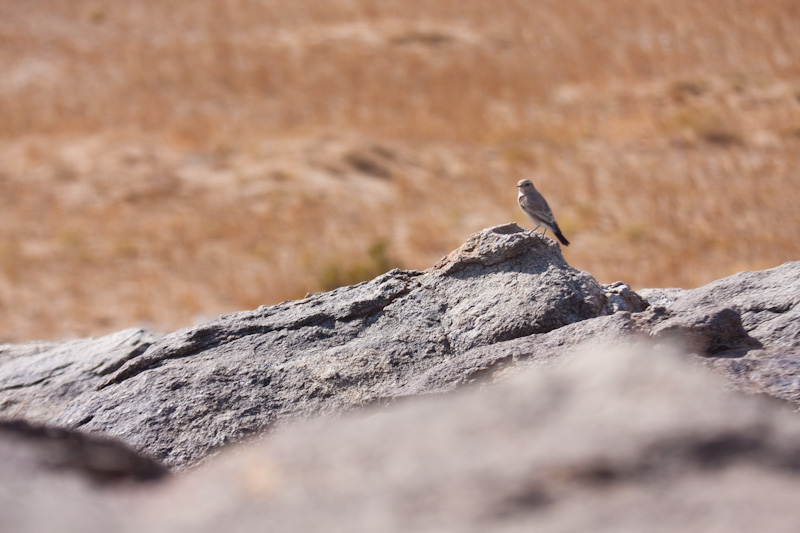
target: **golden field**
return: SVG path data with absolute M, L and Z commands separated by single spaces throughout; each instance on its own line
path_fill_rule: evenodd
M 297 1 L 25 0 L 0 4 L 0 340 L 55 339 L 100 334 L 137 325 L 164 332 L 234 310 L 247 309 L 370 278 L 395 266 L 425 269 L 481 228 L 513 221 L 530 228 L 516 204 L 516 180 L 528 176 L 545 195 L 572 245 L 563 251 L 569 263 L 605 282 L 623 280 L 636 288 L 676 286 L 691 288 L 742 270 L 766 268 L 800 258 L 800 8 L 797 0 L 749 1 L 738 0 L 674 1 L 301 0 Z

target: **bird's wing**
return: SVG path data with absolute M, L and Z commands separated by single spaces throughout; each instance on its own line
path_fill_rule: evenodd
M 539 219 L 552 225 L 556 222 L 549 206 L 545 199 L 540 195 L 536 195 L 532 200 L 527 194 L 519 197 L 520 206 L 526 211 L 537 217 Z

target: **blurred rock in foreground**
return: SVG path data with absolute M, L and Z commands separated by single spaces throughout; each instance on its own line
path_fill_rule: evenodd
M 800 479 L 800 420 L 785 403 L 723 391 L 718 379 L 680 355 L 663 348 L 637 346 L 622 350 L 589 351 L 558 367 L 520 373 L 496 385 L 413 399 L 382 409 L 376 406 L 344 416 L 288 425 L 255 442 L 236 446 L 206 466 L 149 490 L 127 487 L 99 490 L 68 475 L 29 478 L 17 475 L 8 461 L 0 466 L 4 480 L 0 511 L 5 531 L 37 532 L 57 521 L 61 531 L 220 531 L 252 531 L 267 523 L 277 531 L 571 531 L 794 531 L 797 523 L 796 487 Z M 20 486 L 25 489 L 22 508 Z

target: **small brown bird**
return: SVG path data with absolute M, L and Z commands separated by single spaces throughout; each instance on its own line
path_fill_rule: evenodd
M 569 246 L 569 242 L 560 231 L 559 227 L 547 202 L 544 198 L 535 188 L 532 182 L 528 179 L 524 179 L 519 181 L 517 185 L 518 191 L 518 201 L 521 208 L 525 214 L 536 226 L 534 231 L 540 227 L 545 227 L 544 234 L 549 229 L 558 239 L 564 246 Z

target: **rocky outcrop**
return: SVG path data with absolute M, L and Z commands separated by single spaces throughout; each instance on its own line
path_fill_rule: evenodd
M 800 422 L 790 409 L 800 402 L 800 262 L 760 272 L 744 272 L 694 290 L 654 289 L 635 292 L 624 284 L 599 285 L 590 275 L 568 266 L 555 243 L 511 224 L 484 230 L 426 272 L 394 270 L 369 282 L 226 317 L 164 336 L 131 329 L 98 339 L 0 346 L 0 413 L 9 420 L 0 424 L 0 531 L 117 531 L 250 529 L 267 522 L 279 530 L 422 531 L 544 530 L 665 531 L 692 529 L 702 517 L 726 516 L 725 531 L 792 531 L 793 489 L 800 466 Z M 213 457 L 222 445 L 257 439 L 152 493 L 128 486 L 166 473 L 150 456 L 179 471 Z M 56 520 L 38 512 L 41 508 L 60 508 Z
M 642 305 L 633 299 L 613 313 L 574 323 L 543 333 L 537 333 L 469 350 L 457 360 L 431 368 L 417 379 L 425 383 L 424 388 L 451 390 L 467 383 L 497 379 L 521 368 L 537 367 L 561 360 L 584 347 L 603 349 L 625 342 L 646 340 L 678 347 L 684 352 L 693 355 L 697 363 L 715 368 L 732 387 L 751 393 L 763 393 L 800 404 L 800 305 L 800 261 L 760 272 L 744 272 L 693 290 L 667 289 L 642 291 L 651 303 L 644 311 L 635 312 Z
M 793 262 L 762 272 L 743 272 L 688 292 L 667 309 L 673 317 L 687 316 L 699 320 L 715 311 L 737 317 L 736 329 L 746 333 L 749 342 L 704 359 L 704 363 L 720 371 L 737 389 L 752 393 L 764 393 L 800 405 L 800 262 Z M 718 333 L 714 346 L 723 346 L 731 343 Z
M 450 391 L 467 384 L 493 382 L 524 368 L 552 364 L 588 344 L 596 349 L 640 338 L 675 344 L 728 377 L 732 385 L 748 392 L 761 392 L 799 403 L 800 388 L 795 370 L 800 340 L 797 303 L 800 292 L 800 262 L 761 272 L 743 273 L 694 290 L 648 290 L 643 298 L 621 283 L 601 286 L 588 274 L 568 266 L 555 243 L 511 224 L 483 230 L 426 272 L 394 270 L 371 281 L 256 310 L 224 316 L 212 322 L 163 336 L 130 329 L 101 339 L 0 347 L 0 408 L 5 415 L 114 437 L 178 470 L 197 463 L 222 446 L 299 418 L 337 413 L 373 404 L 386 404 L 403 397 Z
M 587 531 L 723 531 L 734 533 L 758 531 L 793 532 L 797 521 L 796 487 L 800 470 L 800 419 L 786 404 L 724 391 L 715 376 L 668 350 L 641 345 L 624 350 L 595 350 L 573 356 L 568 363 L 534 371 L 523 371 L 489 388 L 416 398 L 385 408 L 374 406 L 333 419 L 290 424 L 151 491 L 121 487 L 101 491 L 68 475 L 7 476 L 14 463 L 0 462 L 0 527 L 20 533 L 47 531 L 252 531 L 267 525 L 277 531 Z
M 133 495 L 129 487 L 163 479 L 167 474 L 166 468 L 157 462 L 142 456 L 118 441 L 66 429 L 15 421 L 0 421 L 0 531 L 20 533 L 27 532 L 87 532 L 122 531 L 130 524 L 124 512 L 128 507 L 127 502 L 113 496 L 118 491 L 123 491 L 127 500 Z
M 136 448 L 177 468 L 195 463 L 217 447 L 261 431 L 283 421 L 316 414 L 334 413 L 372 403 L 436 391 L 415 378 L 434 367 L 458 361 L 466 351 L 509 339 L 552 330 L 602 314 L 606 302 L 600 285 L 589 275 L 567 266 L 556 244 L 508 224 L 476 234 L 466 244 L 426 272 L 395 270 L 366 283 L 310 296 L 302 300 L 221 317 L 215 321 L 166 336 L 98 382 L 97 391 L 82 396 L 62 412 L 55 422 L 74 428 L 117 436 Z
M 0 344 L 0 415 L 9 418 L 23 418 L 31 422 L 53 423 L 71 403 L 93 390 L 104 376 L 118 369 L 127 361 L 140 355 L 162 336 L 141 330 L 130 329 L 118 332 L 99 339 L 82 339 L 64 342 L 32 342 L 22 345 Z
M 159 522 L 176 531 L 196 523 L 201 531 L 219 531 L 233 516 L 244 531 L 266 523 L 281 531 L 656 531 L 792 531 L 797 517 L 796 499 L 791 496 L 800 480 L 800 419 L 790 409 L 764 399 L 724 394 L 714 378 L 669 352 L 642 347 L 629 350 L 594 351 L 580 355 L 568 364 L 538 372 L 525 372 L 486 390 L 430 397 L 394 406 L 377 416 L 371 411 L 336 420 L 287 428 L 180 481 L 174 488 L 186 505 Z M 238 489 L 239 499 L 228 496 Z
M 156 480 L 166 475 L 168 471 L 159 463 L 142 456 L 118 441 L 61 428 L 32 424 L 21 420 L 7 421 L 0 421 L 0 446 L 3 464 L 7 464 L 27 475 L 38 475 L 42 470 L 61 471 L 73 471 L 97 483 L 109 483 L 129 480 L 140 481 Z

